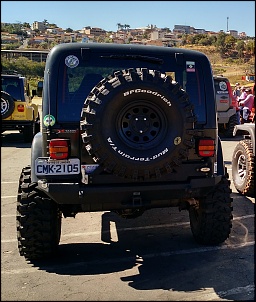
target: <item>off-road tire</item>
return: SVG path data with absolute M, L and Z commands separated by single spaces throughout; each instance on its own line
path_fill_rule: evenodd
M 2 119 L 8 118 L 13 112 L 15 107 L 15 103 L 13 97 L 9 94 L 7 92 L 1 91 L 1 113 Z
M 37 190 L 37 183 L 31 183 L 31 169 L 29 165 L 28 167 L 23 168 L 20 176 L 17 199 L 17 214 L 16 218 L 17 224 L 17 231 L 18 247 L 20 255 L 25 257 L 25 259 L 30 260 L 42 259 L 47 257 L 54 256 L 57 252 L 58 245 L 60 240 L 61 232 L 61 223 L 62 215 L 57 206 L 57 204 Z
M 231 205 L 233 200 L 230 196 L 231 192 L 230 185 L 230 181 L 223 175 L 221 182 L 214 187 L 204 198 L 200 198 L 195 205 L 191 205 L 189 208 L 189 213 L 191 230 L 194 238 L 199 244 L 210 245 L 217 245 L 225 241 L 229 236 L 231 230 L 232 224 L 232 207 Z
M 33 138 L 35 134 L 35 122 L 32 122 L 30 125 L 24 126 L 23 131 L 22 129 L 23 135 L 24 142 L 28 143 L 32 142 Z
M 255 197 L 254 184 L 254 161 L 255 155 L 254 157 L 253 150 L 252 141 L 248 139 L 244 140 L 241 140 L 236 146 L 233 152 L 232 159 L 232 177 L 234 185 L 237 191 L 243 195 L 249 196 L 251 197 Z
M 194 146 L 193 133 L 195 118 L 192 105 L 189 101 L 187 93 L 175 82 L 168 76 L 157 71 L 149 70 L 145 68 L 138 68 L 118 71 L 99 82 L 92 90 L 85 101 L 81 115 L 80 127 L 82 134 L 83 148 L 91 155 L 95 162 L 101 165 L 105 172 L 135 181 L 145 181 L 149 179 L 157 179 L 166 174 L 171 173 L 182 163 L 182 159 L 187 159 L 189 149 Z
M 228 122 L 225 126 L 225 129 L 223 126 L 222 132 L 223 136 L 227 138 L 232 138 L 233 136 L 233 131 L 235 126 L 238 125 L 237 115 L 235 114 L 231 116 Z

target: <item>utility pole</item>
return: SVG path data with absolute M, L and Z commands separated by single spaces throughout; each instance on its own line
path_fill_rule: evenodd
M 228 31 L 228 23 L 229 17 L 227 17 L 227 33 Z

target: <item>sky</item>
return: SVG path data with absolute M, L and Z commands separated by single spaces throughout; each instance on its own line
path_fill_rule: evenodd
M 80 30 L 84 27 L 88 26 L 101 28 L 107 31 L 117 31 L 117 24 L 129 24 L 131 29 L 145 27 L 152 24 L 159 28 L 166 27 L 173 31 L 174 25 L 185 25 L 193 27 L 197 29 L 203 29 L 216 32 L 231 30 L 235 30 L 239 33 L 244 32 L 251 37 L 255 37 L 255 1 L 1 1 L 1 22 L 10 23 L 20 23 L 28 22 L 31 26 L 34 21 L 42 22 L 46 20 L 51 24 L 52 22 L 63 29 L 70 28 L 74 30 Z

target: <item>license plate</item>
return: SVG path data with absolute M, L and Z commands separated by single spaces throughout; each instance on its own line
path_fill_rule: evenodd
M 60 175 L 79 174 L 80 172 L 80 160 L 76 158 L 72 158 L 67 160 L 50 160 L 47 158 L 37 158 L 35 162 L 35 171 L 36 175 L 40 176 L 43 175 Z

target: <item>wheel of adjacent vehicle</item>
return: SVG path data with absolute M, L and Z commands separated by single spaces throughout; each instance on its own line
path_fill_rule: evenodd
M 28 143 L 32 142 L 35 132 L 35 122 L 33 122 L 29 125 L 24 126 L 23 131 L 23 137 L 25 142 Z
M 206 245 L 214 245 L 219 244 L 225 241 L 229 236 L 231 230 L 232 224 L 232 198 L 230 197 L 231 191 L 230 186 L 230 182 L 227 178 L 223 176 L 222 181 L 218 184 L 204 197 L 199 199 L 195 205 L 189 207 L 189 213 L 191 230 L 194 238 L 198 243 Z
M 223 131 L 223 133 L 225 137 L 229 138 L 233 137 L 233 132 L 235 125 L 238 125 L 237 115 L 235 114 L 231 116 L 228 123 L 227 122 L 227 126 Z
M 8 117 L 13 113 L 15 106 L 14 100 L 11 95 L 3 91 L 1 91 L 1 113 L 2 119 L 4 119 Z
M 28 260 L 33 260 L 40 259 L 52 256 L 56 254 L 61 234 L 61 223 L 62 215 L 57 206 L 57 204 L 46 196 L 43 196 L 36 188 L 38 183 L 31 183 L 31 169 L 29 165 L 28 167 L 23 168 L 20 176 L 17 199 L 17 215 L 16 219 L 17 223 L 17 231 L 18 247 L 20 255 L 25 257 Z
M 82 131 L 83 146 L 97 163 L 103 166 L 105 171 L 119 176 L 135 180 L 146 180 L 152 178 L 159 178 L 164 174 L 173 172 L 183 159 L 187 157 L 188 151 L 193 145 L 193 131 L 195 119 L 192 106 L 185 91 L 168 76 L 157 71 L 149 70 L 145 68 L 118 71 L 99 82 L 90 93 L 85 101 L 81 116 L 80 127 Z
M 254 197 L 255 196 L 254 187 L 254 158 L 252 142 L 251 140 L 241 140 L 236 146 L 233 152 L 232 161 L 232 177 L 234 185 L 237 191 L 242 194 L 247 196 Z

